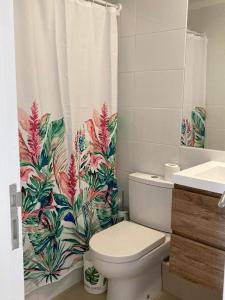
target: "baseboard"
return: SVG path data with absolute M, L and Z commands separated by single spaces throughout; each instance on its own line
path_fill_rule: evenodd
M 34 291 L 27 295 L 26 294 L 25 300 L 50 300 L 60 294 L 74 285 L 81 281 L 83 276 L 83 272 L 82 268 L 80 268 L 73 271 L 58 282 L 44 286 Z
M 169 271 L 169 262 L 163 262 L 162 269 L 163 290 L 178 298 L 182 300 L 222 300 L 222 296 L 217 293 L 217 292 L 213 290 L 194 283 L 184 279 L 170 272 Z

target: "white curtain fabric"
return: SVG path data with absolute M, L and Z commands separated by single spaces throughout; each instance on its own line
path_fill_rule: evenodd
M 185 76 L 184 94 L 183 115 L 186 118 L 190 118 L 192 110 L 196 107 L 200 107 L 205 108 L 206 106 L 206 85 L 207 63 L 207 45 L 208 41 L 206 36 L 201 36 L 191 33 L 187 33 L 186 44 L 186 53 Z
M 79 0 L 21 0 L 15 2 L 15 23 L 18 95 L 18 102 L 27 112 L 30 108 L 32 100 L 37 100 L 41 112 L 51 112 L 54 118 L 64 115 L 68 133 L 90 117 L 93 109 L 99 110 L 104 102 L 108 105 L 111 113 L 117 112 L 117 61 L 118 51 L 117 12 L 115 8 L 107 8 L 90 2 Z
M 23 130 L 32 125 L 33 135 L 33 142 L 26 137 L 27 132 L 23 131 L 22 152 L 22 159 L 29 158 L 28 147 L 32 148 L 34 153 L 35 144 L 41 140 L 37 135 L 37 124 L 30 118 L 29 122 L 27 115 L 30 111 L 33 102 L 37 102 L 39 115 L 43 117 L 40 122 L 45 123 L 48 117 L 44 114 L 50 114 L 52 120 L 58 120 L 63 117 L 66 129 L 65 143 L 68 156 L 74 151 L 74 138 L 77 132 L 92 117 L 97 128 L 103 127 L 103 131 L 99 134 L 100 142 L 96 143 L 96 136 L 90 124 L 88 130 L 92 140 L 92 148 L 110 140 L 109 132 L 104 131 L 105 126 L 104 122 L 107 118 L 104 104 L 110 117 L 117 113 L 117 69 L 118 49 L 117 12 L 115 8 L 106 7 L 82 0 L 21 0 L 14 1 L 15 18 L 16 53 L 17 71 L 17 83 L 20 124 Z M 106 186 L 110 187 L 110 183 L 94 194 L 89 195 L 93 200 L 94 195 L 108 197 L 103 201 L 92 205 L 91 212 L 84 216 L 94 219 L 99 217 L 95 217 L 105 205 L 108 221 L 100 226 L 96 221 L 97 227 L 102 228 L 110 222 L 110 212 L 112 201 L 112 190 L 106 194 Z M 90 152 L 91 170 L 95 173 L 101 162 L 113 171 L 114 165 L 113 155 L 106 163 L 101 153 L 96 157 Z M 68 255 L 64 266 L 60 270 L 60 278 L 68 274 L 71 270 L 80 266 L 76 257 Z M 48 204 L 44 203 L 45 207 L 35 207 L 32 213 L 34 217 L 47 225 L 46 216 L 42 221 L 43 213 L 49 205 L 49 210 L 54 210 L 49 197 Z M 40 286 L 50 282 L 49 277 L 45 280 L 41 279 L 26 281 L 26 293 Z M 35 228 L 32 224 L 25 239 L 25 249 L 32 258 L 32 250 L 29 239 L 42 238 L 42 236 L 31 236 Z M 65 169 L 61 173 L 61 190 L 56 192 L 65 195 L 65 177 L 71 175 L 71 170 L 74 166 L 71 161 L 69 171 Z M 27 184 L 30 180 L 28 175 L 35 171 L 30 167 L 22 171 Z M 102 148 L 108 156 L 112 155 L 114 138 L 109 146 L 110 150 Z M 62 222 L 70 221 L 71 227 L 75 223 L 69 212 Z M 38 259 L 42 259 L 46 250 L 44 242 L 43 249 L 39 250 Z M 79 217 L 77 228 L 82 231 L 84 220 Z M 82 198 L 87 185 L 86 181 L 82 186 Z M 48 147 L 53 147 L 57 140 L 53 139 Z M 64 160 L 59 161 L 59 154 L 55 153 L 59 163 L 63 164 Z M 113 116 L 107 122 L 115 124 Z M 67 195 L 72 193 L 67 186 Z M 53 242 L 50 237 L 47 247 Z M 33 106 L 33 117 L 37 108 Z M 93 111 L 98 112 L 93 119 Z M 25 148 L 24 141 L 29 143 Z M 89 204 L 85 205 L 86 213 Z M 40 153 L 40 149 L 36 147 L 36 151 Z M 50 197 L 55 193 L 51 191 Z M 101 109 L 104 113 L 101 117 Z M 29 277 L 32 278 L 32 270 Z M 77 250 L 83 249 L 84 245 Z M 86 159 L 87 155 L 81 158 Z M 26 263 L 29 265 L 29 258 Z M 78 132 L 82 136 L 83 132 Z M 40 225 L 36 224 L 36 228 Z

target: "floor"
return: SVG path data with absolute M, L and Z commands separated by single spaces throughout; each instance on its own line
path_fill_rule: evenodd
M 106 294 L 96 295 L 92 295 L 86 292 L 83 287 L 83 283 L 81 283 L 74 286 L 60 295 L 53 299 L 54 300 L 73 300 L 77 299 L 82 300 L 106 300 Z
M 106 300 L 106 294 L 98 295 L 92 295 L 87 293 L 83 288 L 83 284 L 82 283 L 74 286 L 60 295 L 53 299 L 54 300 L 72 300 L 76 299 L 83 300 Z M 160 293 L 162 294 L 154 300 L 180 300 L 170 295 L 165 293 Z

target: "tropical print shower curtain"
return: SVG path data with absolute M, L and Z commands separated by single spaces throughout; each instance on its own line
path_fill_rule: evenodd
M 46 284 L 59 280 L 73 270 L 81 266 L 83 253 L 88 249 L 89 240 L 93 234 L 116 223 L 117 207 L 117 189 L 115 156 L 116 150 L 117 118 L 117 29 L 116 10 L 112 8 L 105 8 L 85 1 L 57 0 L 16 1 L 15 11 L 17 76 L 19 107 L 19 128 L 21 180 L 23 198 L 22 211 L 24 242 L 24 262 L 26 293 Z

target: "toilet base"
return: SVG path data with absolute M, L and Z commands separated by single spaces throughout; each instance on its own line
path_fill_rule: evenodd
M 120 279 L 109 279 L 108 284 L 107 300 L 152 300 L 158 295 L 162 288 L 161 267 L 161 263 L 153 266 L 150 266 L 149 270 L 145 270 L 144 274 L 140 274 L 136 277 L 124 280 Z

